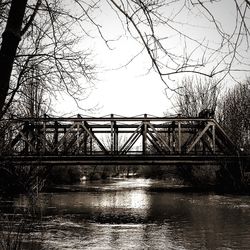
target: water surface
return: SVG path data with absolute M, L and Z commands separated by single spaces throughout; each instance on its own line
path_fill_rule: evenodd
M 43 227 L 43 249 L 143 249 L 243 249 L 250 249 L 250 200 L 248 196 L 224 196 L 212 194 L 169 192 L 152 192 L 150 187 L 161 187 L 167 184 L 162 181 L 158 181 L 139 179 L 130 179 L 128 180 L 115 180 L 107 182 L 87 182 L 78 186 L 64 187 L 76 190 L 72 192 L 48 193 L 41 193 L 39 197 L 39 209 L 44 219 Z M 25 208 L 28 203 L 24 195 L 14 200 L 14 207 Z

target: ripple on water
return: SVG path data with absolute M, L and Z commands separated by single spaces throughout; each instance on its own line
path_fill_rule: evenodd
M 134 180 L 116 181 L 104 183 L 96 182 L 80 186 L 83 191 L 73 192 L 69 192 L 49 194 L 41 194 L 40 207 L 41 212 L 44 216 L 44 223 L 42 227 L 44 231 L 44 249 L 99 249 L 176 249 L 180 250 L 207 249 L 230 249 L 245 250 L 250 248 L 250 199 L 246 196 L 227 196 L 207 194 L 184 193 L 150 192 L 148 186 L 153 185 L 163 186 L 164 182 L 157 182 L 149 180 Z M 15 202 L 16 207 L 28 205 L 23 196 Z
M 58 228 L 58 221 L 54 221 L 58 229 L 57 231 L 46 230 L 44 245 L 49 249 L 125 249 L 184 249 L 180 243 L 180 242 L 172 240 L 171 233 L 168 228 L 167 224 L 163 224 L 159 225 L 154 223 L 145 225 L 146 224 L 110 224 L 90 223 L 86 222 L 83 224 L 73 224 L 76 226 L 74 231 L 71 223 L 61 223 Z M 70 226 L 70 230 L 65 229 L 65 225 Z

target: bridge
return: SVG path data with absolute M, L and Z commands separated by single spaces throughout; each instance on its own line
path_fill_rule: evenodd
M 120 165 L 124 164 L 133 165 L 196 164 L 217 164 L 223 162 L 229 162 L 241 160 L 248 160 L 249 157 L 240 155 L 237 148 L 227 135 L 221 126 L 213 118 L 187 117 L 157 117 L 148 115 L 144 115 L 135 117 L 123 117 L 112 114 L 104 117 L 87 117 L 78 115 L 77 117 L 62 117 L 58 118 L 46 116 L 39 118 L 24 118 L 12 119 L 1 121 L 1 145 L 0 160 L 17 164 L 48 165 Z

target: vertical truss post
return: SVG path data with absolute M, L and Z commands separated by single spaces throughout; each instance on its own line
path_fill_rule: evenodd
M 88 136 L 86 131 L 85 130 L 83 136 L 84 150 L 84 155 L 88 154 L 87 153 L 87 148 L 88 144 L 87 146 L 87 140 Z
M 176 142 L 175 127 L 175 121 L 173 121 L 172 124 L 172 148 L 173 152 L 175 152 L 176 144 L 175 146 Z
M 79 122 L 77 122 L 77 126 L 76 139 L 76 144 L 77 150 L 76 151 L 78 155 L 80 151 L 80 126 Z M 78 113 L 77 118 L 81 118 L 81 117 Z
M 41 127 L 37 126 L 33 129 L 36 130 L 36 144 L 35 142 L 36 148 L 36 152 L 40 152 L 41 142 L 40 134 L 41 134 L 40 128 Z
M 111 135 L 110 141 L 111 139 L 110 151 L 111 149 L 111 154 L 114 154 L 114 147 L 115 143 L 114 139 L 115 141 L 114 137 L 115 139 L 114 132 L 114 121 L 113 120 L 114 116 L 115 115 L 111 114 L 111 126 L 110 124 L 111 128 L 110 127 L 111 131 L 111 133 L 110 137 Z
M 66 127 L 64 129 L 63 142 L 63 151 L 66 152 L 67 145 L 66 138 L 65 136 L 67 132 Z
M 118 128 L 115 121 L 114 122 L 114 153 L 117 154 L 118 152 Z
M 43 153 L 47 152 L 46 151 L 46 114 L 44 114 L 43 127 L 43 138 L 44 136 L 43 141 Z
M 181 123 L 182 122 L 178 121 L 178 153 L 181 154 L 181 142 L 182 144 L 181 138 L 182 140 L 181 135 Z
M 28 139 L 29 135 L 29 122 L 25 122 L 24 126 L 25 128 L 25 133 L 24 134 L 27 139 Z M 29 146 L 27 141 L 25 139 L 24 144 L 24 152 L 28 154 L 28 152 Z
M 213 154 L 215 154 L 216 148 L 215 144 L 216 146 L 216 139 L 215 135 L 216 137 L 215 132 L 215 124 L 213 124 L 212 127 L 212 146 Z
M 148 121 L 144 120 L 142 130 L 142 141 L 143 139 L 142 143 L 143 155 L 145 155 L 147 150 L 147 122 Z M 147 118 L 147 114 L 144 114 L 144 118 L 146 119 Z
M 171 129 L 169 125 L 168 128 L 168 144 L 171 148 L 170 144 L 171 146 Z
M 89 149 L 90 147 L 90 153 L 92 156 L 93 146 L 93 139 L 90 135 Z M 92 128 L 89 128 L 89 130 L 92 134 Z
M 76 140 L 76 144 L 77 150 L 76 151 L 78 155 L 80 151 L 80 125 L 81 124 L 77 123 L 77 127 Z
M 195 154 L 199 153 L 198 152 L 198 149 L 197 144 L 195 144 L 194 149 Z M 198 133 L 198 129 L 196 127 L 194 130 L 194 134 L 197 134 Z
M 118 129 L 116 123 L 117 122 L 113 119 L 115 115 L 111 114 L 111 146 L 110 144 L 111 148 L 111 154 L 117 154 L 118 152 Z
M 54 132 L 54 143 L 53 147 L 55 147 L 58 143 L 58 123 L 59 122 L 55 121 L 54 126 L 55 131 Z M 55 150 L 56 153 L 58 153 L 58 146 Z

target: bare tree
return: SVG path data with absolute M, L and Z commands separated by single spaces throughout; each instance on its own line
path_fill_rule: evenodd
M 250 151 L 250 82 L 248 78 L 244 83 L 240 83 L 235 86 L 227 91 L 220 101 L 219 110 L 219 114 L 218 118 L 225 130 L 232 140 L 240 150 L 240 154 L 248 154 Z M 249 170 L 249 160 L 239 160 L 238 164 L 234 163 L 229 163 L 222 167 L 218 177 L 222 180 L 222 186 L 234 187 L 236 191 L 237 190 L 243 191 L 247 190 L 249 183 L 249 177 L 247 174 Z
M 17 25 L 11 21 L 14 18 L 16 5 L 15 0 L 11 1 L 10 10 L 5 30 L 3 34 L 10 33 L 14 36 L 17 34 L 19 36 L 13 56 L 9 73 L 6 68 L 1 68 L 1 75 L 9 74 L 8 79 L 2 78 L 0 82 L 1 94 L 0 100 L 1 116 L 9 109 L 12 102 L 16 99 L 20 98 L 20 92 L 23 85 L 30 81 L 30 76 L 29 72 L 39 65 L 39 75 L 36 76 L 43 86 L 44 92 L 49 92 L 55 96 L 57 91 L 63 91 L 74 97 L 76 101 L 85 97 L 86 90 L 91 86 L 94 75 L 93 68 L 90 61 L 91 52 L 84 49 L 77 49 L 78 44 L 84 35 L 83 30 L 81 34 L 76 28 L 80 26 L 79 22 L 83 21 L 85 14 L 74 15 L 70 12 L 70 8 L 62 8 L 62 1 L 56 0 L 48 2 L 39 0 L 22 3 L 25 7 L 21 23 L 16 31 Z M 4 50 L 4 46 L 8 47 L 13 46 L 2 37 L 2 50 Z M 11 53 L 2 51 L 0 57 L 7 68 L 5 63 L 4 52 L 8 58 Z M 6 2 L 6 7 L 8 9 L 10 1 Z M 9 22 L 16 27 L 9 27 Z M 12 72 L 12 76 L 10 78 L 10 72 Z M 81 84 L 82 80 L 85 83 Z
M 220 106 L 220 116 L 219 118 L 221 123 L 227 131 L 231 139 L 241 148 L 247 151 L 250 151 L 250 80 L 248 79 L 245 83 L 239 84 L 233 88 L 228 90 L 226 94 L 222 98 Z
M 248 0 L 243 0 L 239 1 L 235 0 L 229 1 L 220 0 L 216 1 L 198 0 L 185 0 L 169 1 L 159 0 L 155 1 L 127 0 L 110 0 L 109 3 L 112 8 L 116 10 L 118 16 L 132 37 L 141 44 L 151 60 L 153 69 L 159 74 L 162 80 L 166 83 L 167 87 L 176 89 L 176 86 L 170 85 L 168 79 L 173 75 L 177 75 L 181 73 L 194 73 L 209 77 L 219 75 L 222 80 L 226 75 L 231 74 L 235 71 L 247 70 L 249 63 L 249 58 L 244 50 L 248 50 L 249 46 L 249 23 L 247 17 L 250 8 Z M 230 12 L 230 20 L 223 20 L 217 10 L 218 8 L 223 9 L 228 8 Z M 232 21 L 229 28 L 227 22 Z
M 87 35 L 83 25 L 95 27 L 105 42 L 109 47 L 111 41 L 104 36 L 102 26 L 91 16 L 91 12 L 100 11 L 103 4 L 107 3 L 116 14 L 123 27 L 122 33 L 130 34 L 141 47 L 140 51 L 131 58 L 130 62 L 140 54 L 145 52 L 151 60 L 149 70 L 155 70 L 169 89 L 176 90 L 177 86 L 169 80 L 170 76 L 185 73 L 198 74 L 208 77 L 216 76 L 221 80 L 228 75 L 234 78 L 233 72 L 247 71 L 249 67 L 249 57 L 247 53 L 249 46 L 249 21 L 247 17 L 250 9 L 249 0 L 177 0 L 173 1 L 157 0 L 153 1 L 129 0 L 94 0 L 87 2 L 80 0 L 72 0 L 65 4 L 59 0 L 48 1 L 44 0 L 7 0 L 1 2 L 1 24 L 6 26 L 3 35 L 0 53 L 0 67 L 1 71 L 0 90 L 0 110 L 3 111 L 6 104 L 6 97 L 15 91 L 17 87 L 10 86 L 10 82 L 17 75 L 11 73 L 14 66 L 28 65 L 28 61 L 35 59 L 47 67 L 47 76 L 52 74 L 50 82 L 58 82 L 56 89 L 64 89 L 71 95 L 79 94 L 77 82 L 79 75 L 89 78 L 93 69 L 87 59 L 89 54 L 74 50 L 75 41 L 79 41 L 73 31 L 76 26 L 77 33 Z M 217 8 L 229 8 L 231 22 L 228 26 L 228 20 L 223 20 Z M 46 37 L 39 42 L 39 46 L 34 46 L 41 37 Z
M 22 24 L 24 16 L 27 0 L 22 0 L 20 1 L 16 0 L 12 1 L 6 26 L 5 30 L 2 36 L 2 42 L 0 52 L 0 68 L 1 72 L 0 91 L 0 111 L 2 112 L 5 101 L 8 94 L 11 75 L 15 57 L 19 42 L 21 39 L 21 34 Z
M 218 97 L 220 93 L 220 87 L 216 81 L 212 79 L 198 77 L 184 78 L 179 89 L 175 99 L 176 112 L 181 114 L 181 115 L 194 117 L 199 115 L 202 110 L 207 109 L 215 111 L 218 103 Z
M 15 97 L 17 97 L 14 103 L 12 103 L 12 106 L 15 106 L 18 111 L 15 113 L 20 116 L 33 117 L 37 118 L 49 112 L 50 108 L 50 97 L 48 94 L 46 83 L 44 83 L 40 76 L 39 68 L 40 67 L 36 65 L 35 67 L 31 67 L 25 76 L 22 77 L 26 79 L 26 83 L 21 85 L 19 90 Z

